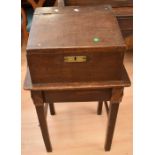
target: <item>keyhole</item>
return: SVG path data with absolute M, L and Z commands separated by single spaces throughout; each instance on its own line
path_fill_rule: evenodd
M 75 62 L 77 59 L 75 56 L 74 58 Z

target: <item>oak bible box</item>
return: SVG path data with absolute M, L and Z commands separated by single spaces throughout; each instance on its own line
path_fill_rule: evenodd
M 30 70 L 31 79 L 33 84 L 51 83 L 78 82 L 110 81 L 118 81 L 122 79 L 123 61 L 124 56 L 124 52 L 126 47 L 117 21 L 111 10 L 111 7 L 107 5 L 102 6 L 90 7 L 87 6 L 83 7 L 57 7 L 37 8 L 34 14 L 33 20 L 28 42 L 27 49 L 27 54 L 28 66 Z

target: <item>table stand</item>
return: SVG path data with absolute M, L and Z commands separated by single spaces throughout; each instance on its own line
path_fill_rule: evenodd
M 97 110 L 97 114 L 100 115 L 102 112 L 102 108 L 103 102 L 105 103 L 106 111 L 108 115 L 108 122 L 106 135 L 105 146 L 104 145 L 105 151 L 110 151 L 111 147 L 114 131 L 116 120 L 120 101 L 122 100 L 124 87 L 126 87 L 130 86 L 130 81 L 126 71 L 124 67 L 122 78 L 122 80 L 118 81 L 93 82 L 83 83 L 84 82 L 78 83 L 64 83 L 42 84 L 32 85 L 31 78 L 30 79 L 29 68 L 27 71 L 26 80 L 25 78 L 24 88 L 31 91 L 31 96 L 36 109 L 37 114 L 40 125 L 40 127 L 46 148 L 47 151 L 50 152 L 52 151 L 52 148 L 49 136 L 46 118 L 47 112 L 47 106 L 49 103 L 50 110 L 51 115 L 55 115 L 54 101 L 55 102 L 66 102 L 95 101 L 99 101 Z M 108 107 L 108 101 L 110 101 L 110 105 Z

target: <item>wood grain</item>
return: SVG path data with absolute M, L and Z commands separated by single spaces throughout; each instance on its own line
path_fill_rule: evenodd
M 132 6 L 132 0 L 65 0 L 66 5 L 82 6 L 93 5 L 94 5 L 109 4 L 114 7 L 128 6 Z
M 107 88 L 118 87 L 124 87 L 122 86 L 129 87 L 131 85 L 130 80 L 127 73 L 125 68 L 123 68 L 123 72 L 122 77 L 120 81 L 111 81 L 95 82 L 80 82 L 80 84 L 79 86 L 79 82 L 74 82 L 62 83 L 40 84 L 32 84 L 31 77 L 30 78 L 29 68 L 27 68 L 27 70 L 24 82 L 23 88 L 26 90 L 55 90 L 59 91 L 66 90 L 75 90 L 92 89 L 90 90 L 99 89 Z
M 117 20 L 113 14 L 110 6 L 100 5 L 102 6 L 88 7 L 55 7 L 39 8 L 35 11 L 27 47 L 27 58 L 28 64 L 30 71 L 31 79 L 33 84 L 41 84 L 58 82 L 62 83 L 69 82 L 85 82 L 108 81 L 114 81 L 121 80 L 122 71 L 124 54 L 126 46 L 120 31 L 119 26 Z M 84 62 L 67 63 L 64 58 L 71 56 L 82 56 L 86 57 L 86 61 Z M 97 41 L 96 43 L 95 38 Z
M 97 102 L 90 102 L 84 104 L 80 102 L 72 104 L 68 103 L 55 104 L 57 114 L 55 118 L 55 116 L 50 116 L 48 111 L 48 115 L 47 119 L 49 128 L 49 134 L 51 138 L 54 148 L 53 152 L 47 154 L 54 155 L 83 155 L 87 154 L 94 155 L 94 154 L 101 155 L 105 154 L 106 155 L 132 155 L 132 87 L 130 87 L 125 89 L 124 97 L 122 102 L 126 104 L 121 104 L 119 111 L 114 139 L 112 149 L 110 152 L 104 152 L 104 146 L 103 146 L 105 135 L 107 119 L 106 115 L 100 117 L 96 115 L 96 110 Z M 30 97 L 30 92 L 22 90 L 22 151 L 22 155 L 34 155 L 34 151 L 38 155 L 47 155 L 40 132 L 38 125 L 38 119 L 37 121 L 35 110 Z M 126 53 L 124 62 L 131 79 L 132 81 L 132 53 Z M 26 53 L 24 48 L 22 54 L 22 85 L 24 80 L 26 73 L 27 66 L 25 57 Z M 105 111 L 105 109 L 102 110 Z

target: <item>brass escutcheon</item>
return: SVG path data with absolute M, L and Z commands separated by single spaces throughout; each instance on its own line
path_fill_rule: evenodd
M 75 62 L 86 62 L 87 61 L 87 57 L 85 56 L 65 56 L 64 58 L 64 62 L 72 63 Z

